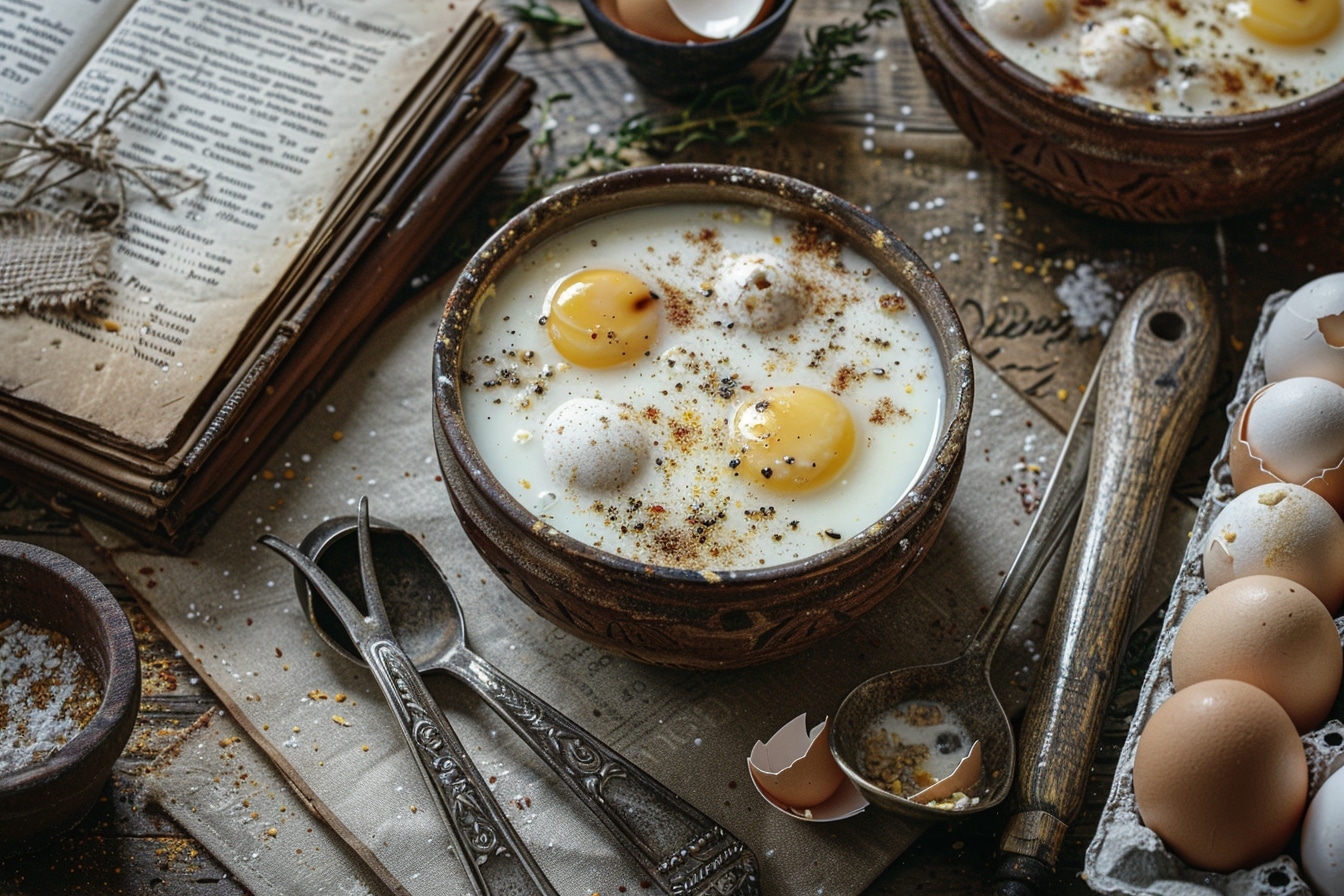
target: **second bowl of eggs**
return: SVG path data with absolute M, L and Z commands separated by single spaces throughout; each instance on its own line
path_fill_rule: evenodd
M 1210 219 L 1275 203 L 1344 163 L 1344 28 L 1339 13 L 1341 0 L 1253 0 L 1249 2 L 1136 0 L 1130 3 L 1066 3 L 1061 0 L 902 0 L 903 15 L 920 65 L 937 95 L 963 132 L 1014 181 L 1081 210 L 1119 219 L 1161 222 Z
M 632 75 L 653 93 L 665 97 L 683 97 L 693 95 L 704 87 L 721 84 L 739 74 L 744 67 L 762 55 L 783 31 L 796 0 L 672 0 L 676 8 L 666 0 L 580 0 L 584 14 L 599 39 L 624 62 Z M 693 30 L 681 17 L 690 20 L 697 30 Z
M 850 204 L 804 182 L 761 171 L 713 165 L 666 165 L 602 176 L 543 199 L 503 227 L 471 260 L 447 301 L 434 358 L 437 448 L 449 494 L 471 541 L 515 594 L 549 620 L 580 637 L 643 661 L 687 668 L 738 668 L 786 656 L 845 628 L 893 592 L 924 557 L 948 510 L 963 460 L 973 390 L 971 356 L 950 301 L 928 268 L 897 236 Z

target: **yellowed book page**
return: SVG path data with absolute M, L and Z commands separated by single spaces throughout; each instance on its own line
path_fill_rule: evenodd
M 169 166 L 206 178 L 204 186 L 177 198 L 173 210 L 157 205 L 140 187 L 130 186 L 126 233 L 114 246 L 112 275 L 117 294 L 98 320 L 74 322 L 65 317 L 21 315 L 0 320 L 0 388 L 36 411 L 73 419 L 104 431 L 112 441 L 151 455 L 169 450 L 177 434 L 192 427 L 189 416 L 255 314 L 265 312 L 272 293 L 365 160 L 385 126 L 472 13 L 476 4 L 380 3 L 375 0 L 188 0 L 139 0 L 47 117 L 52 127 L 68 131 L 128 85 L 139 86 L 156 69 L 166 83 L 112 124 L 127 158 L 139 164 Z
M 40 118 L 82 67 L 88 58 L 118 22 L 133 0 L 0 0 L 0 116 L 25 122 Z M 2 128 L 0 137 L 12 138 L 22 135 L 19 129 Z

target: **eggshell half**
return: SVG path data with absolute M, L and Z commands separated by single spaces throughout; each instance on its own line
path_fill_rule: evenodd
M 863 810 L 868 804 L 856 787 L 845 775 L 831 752 L 829 742 L 829 717 L 808 732 L 803 713 L 788 722 L 766 742 L 757 741 L 746 761 L 753 783 L 764 799 L 782 812 L 806 821 L 831 821 L 852 816 Z
M 1194 684 L 1170 696 L 1149 719 L 1135 747 L 1133 782 L 1137 808 L 1144 824 L 1157 834 L 1174 854 L 1194 868 L 1223 873 L 1254 866 L 1280 854 L 1297 828 L 1307 804 L 1308 770 L 1304 747 L 1291 720 L 1281 706 L 1265 692 L 1245 682 L 1219 679 Z
M 1256 575 L 1232 580 L 1208 593 L 1193 606 L 1181 623 L 1172 646 L 1171 669 L 1174 686 L 1178 691 L 1204 680 L 1227 678 L 1247 682 L 1265 691 L 1286 710 L 1299 733 L 1315 728 L 1326 718 L 1337 696 L 1344 667 L 1344 652 L 1333 618 L 1314 594 L 1291 580 L 1273 576 Z
M 1344 271 L 1323 276 L 1304 285 L 1291 295 L 1279 309 L 1265 334 L 1263 357 L 1266 379 L 1271 382 L 1299 376 L 1316 376 L 1344 385 Z
M 1344 775 L 1337 771 L 1322 784 L 1309 806 L 1303 821 L 1301 835 L 1301 864 L 1304 875 L 1317 896 L 1344 896 Z
M 1252 575 L 1275 575 L 1295 581 L 1314 593 L 1333 616 L 1344 603 L 1344 521 L 1324 498 L 1301 485 L 1273 484 L 1252 487 L 1231 500 L 1213 521 L 1203 547 L 1204 577 L 1210 590 L 1234 579 Z
M 1337 512 L 1344 511 L 1344 386 L 1318 377 L 1296 377 L 1268 384 L 1257 392 L 1246 405 L 1237 421 L 1231 441 L 1229 462 L 1234 488 L 1239 492 L 1258 485 L 1281 482 L 1303 485 L 1325 498 Z

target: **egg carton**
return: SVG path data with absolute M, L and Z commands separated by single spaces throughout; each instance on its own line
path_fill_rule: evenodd
M 1167 849 L 1157 835 L 1143 824 L 1136 807 L 1133 783 L 1134 756 L 1139 734 L 1156 709 L 1173 693 L 1170 658 L 1176 632 L 1184 617 L 1207 590 L 1203 575 L 1201 549 L 1213 520 L 1234 495 L 1228 458 L 1231 430 L 1212 471 L 1166 611 L 1153 659 L 1143 681 L 1131 725 L 1119 758 L 1113 785 L 1085 859 L 1086 881 L 1094 891 L 1119 896 L 1188 896 L 1193 893 L 1218 893 L 1234 896 L 1307 896 L 1312 893 L 1292 856 L 1286 854 L 1250 869 L 1223 874 L 1191 868 Z M 1344 723 L 1331 718 L 1321 727 L 1302 736 L 1309 768 L 1309 796 L 1313 796 L 1332 771 L 1344 764 Z M 1264 385 L 1263 347 L 1268 324 L 1290 294 L 1284 290 L 1267 299 L 1235 395 L 1226 412 L 1232 424 L 1255 392 Z M 1344 637 L 1344 617 L 1336 622 Z

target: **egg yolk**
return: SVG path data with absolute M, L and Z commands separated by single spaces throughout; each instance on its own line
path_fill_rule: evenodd
M 1311 43 L 1328 35 L 1339 23 L 1341 11 L 1341 0 L 1250 0 L 1248 13 L 1241 20 L 1242 25 L 1254 35 L 1272 43 L 1289 45 Z
M 770 490 L 788 493 L 807 491 L 829 481 L 844 467 L 852 453 L 855 440 L 855 429 L 852 417 L 843 403 L 828 392 L 804 386 L 795 386 L 782 389 L 769 389 L 758 400 L 741 405 L 733 417 L 733 433 L 742 446 L 741 456 L 732 463 Z
M 641 280 L 625 272 L 605 269 L 578 270 L 552 285 L 546 325 L 551 342 L 564 358 L 582 367 L 603 368 L 634 360 L 648 350 L 657 334 L 660 317 L 657 298 Z

